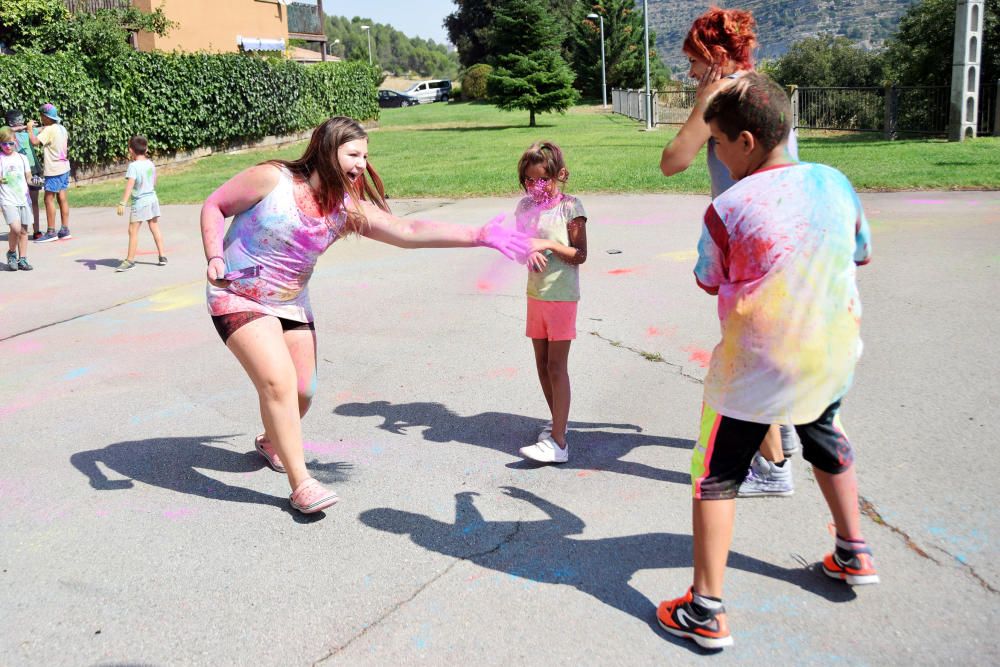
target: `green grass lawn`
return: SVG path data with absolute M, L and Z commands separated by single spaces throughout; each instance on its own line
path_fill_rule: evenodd
M 648 133 L 639 122 L 592 107 L 578 107 L 563 115 L 538 115 L 538 126 L 530 129 L 526 112 L 504 112 L 485 104 L 430 104 L 412 108 L 382 110 L 379 129 L 371 131 L 370 159 L 381 174 L 391 197 L 462 197 L 512 194 L 517 190 L 516 163 L 524 149 L 534 141 L 548 138 L 563 147 L 571 175 L 568 188 L 570 192 L 659 193 L 708 193 L 709 183 L 704 156 L 699 156 L 687 171 L 667 180 L 657 169 L 661 150 L 676 133 L 678 126 L 662 126 Z M 800 136 L 800 158 L 832 165 L 845 173 L 859 190 L 1000 189 L 1000 138 L 981 138 L 956 144 L 936 139 L 885 141 L 876 136 L 813 134 L 806 132 Z M 199 203 L 216 187 L 239 170 L 273 157 L 290 158 L 301 154 L 304 143 L 279 149 L 265 149 L 236 154 L 210 156 L 184 166 L 162 169 L 156 188 L 162 204 Z M 113 206 L 121 197 L 123 181 L 74 188 L 71 193 L 72 206 Z

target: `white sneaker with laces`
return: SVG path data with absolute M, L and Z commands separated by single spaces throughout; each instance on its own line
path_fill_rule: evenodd
M 523 447 L 519 450 L 521 455 L 527 459 L 541 463 L 564 463 L 568 461 L 568 442 L 566 448 L 561 448 L 551 437 L 547 437 L 532 445 Z

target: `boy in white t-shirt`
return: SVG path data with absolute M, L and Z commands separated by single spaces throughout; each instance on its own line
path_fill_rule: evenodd
M 717 92 L 704 112 L 719 157 L 737 183 L 716 198 L 705 214 L 695 276 L 700 287 L 717 297 L 723 338 L 713 352 L 705 383 L 700 436 L 692 455 L 694 583 L 684 596 L 661 603 L 656 616 L 667 632 L 715 649 L 733 645 L 721 594 L 735 517 L 735 498 L 747 468 L 770 424 L 793 424 L 831 512 L 836 530 L 835 550 L 824 557 L 822 568 L 826 575 L 853 585 L 879 582 L 871 552 L 862 536 L 853 450 L 841 426 L 838 412 L 861 352 L 860 327 L 861 308 L 854 267 L 870 261 L 870 231 L 857 195 L 845 176 L 829 166 L 796 162 L 787 151 L 791 112 L 786 92 L 765 75 L 749 73 Z
M 0 211 L 9 227 L 8 248 L 6 259 L 7 268 L 12 271 L 23 270 L 27 271 L 33 268 L 28 262 L 26 254 L 28 234 L 32 221 L 32 215 L 28 190 L 28 185 L 31 180 L 30 165 L 26 157 L 18 152 L 15 134 L 9 126 L 0 127 Z

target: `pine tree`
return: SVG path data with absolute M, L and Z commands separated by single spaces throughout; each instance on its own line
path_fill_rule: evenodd
M 564 34 L 560 25 L 549 9 L 545 0 L 506 0 L 495 5 L 496 12 L 490 41 L 491 55 L 496 67 L 486 82 L 489 99 L 503 110 L 529 110 L 529 126 L 535 127 L 535 114 L 557 111 L 563 113 L 579 98 L 572 86 L 575 75 L 561 55 L 560 50 Z

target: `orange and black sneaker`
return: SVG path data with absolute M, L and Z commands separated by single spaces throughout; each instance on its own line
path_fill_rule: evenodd
M 693 590 L 689 589 L 683 597 L 661 602 L 657 611 L 657 620 L 664 630 L 675 636 L 690 639 L 705 649 L 720 649 L 733 645 L 733 640 L 730 634 L 723 606 L 713 611 L 697 610 L 693 605 Z
M 842 580 L 851 585 L 879 584 L 879 577 L 876 571 L 871 551 L 864 542 L 858 542 L 845 540 L 837 536 L 836 541 L 836 547 L 835 551 L 825 556 L 822 565 L 824 573 L 831 578 Z

